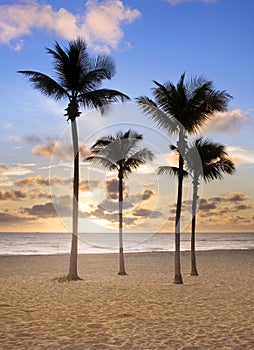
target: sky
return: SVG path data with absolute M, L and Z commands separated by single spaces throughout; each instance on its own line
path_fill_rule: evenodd
M 105 81 L 103 86 L 124 92 L 131 98 L 130 102 L 113 106 L 105 117 L 94 111 L 84 111 L 78 121 L 81 159 L 80 200 L 80 215 L 79 226 L 81 232 L 94 232 L 117 231 L 117 189 L 116 174 L 92 167 L 83 161 L 89 154 L 89 147 L 100 137 L 132 129 L 144 135 L 141 145 L 150 148 L 155 155 L 154 161 L 134 172 L 125 182 L 124 195 L 124 230 L 132 232 L 173 232 L 176 196 L 176 180 L 166 176 L 157 176 L 156 169 L 161 165 L 173 165 L 175 160 L 168 146 L 176 141 L 174 135 L 168 135 L 138 109 L 135 99 L 142 95 L 152 97 L 153 80 L 163 83 L 170 81 L 176 84 L 183 72 L 187 79 L 201 75 L 212 81 L 216 89 L 225 90 L 232 96 L 226 112 L 216 113 L 200 134 L 223 144 L 236 167 L 236 172 L 233 176 L 225 175 L 223 180 L 216 180 L 208 184 L 200 183 L 200 200 L 197 218 L 197 231 L 204 232 L 227 231 L 254 232 L 254 191 L 253 187 L 254 155 L 253 133 L 254 129 L 254 48 L 253 44 L 254 28 L 254 0 L 144 0 L 140 1 L 124 0 L 23 1 L 0 0 L 0 53 L 1 59 L 0 100 L 0 136 L 1 140 L 0 157 L 0 231 L 49 232 L 71 232 L 72 165 L 71 128 L 64 115 L 67 101 L 55 102 L 34 91 L 25 77 L 17 73 L 18 70 L 35 70 L 53 76 L 52 62 L 45 48 L 53 48 L 56 40 L 63 46 L 78 36 L 84 38 L 91 56 L 105 53 L 111 56 L 116 64 L 116 74 L 111 81 Z M 192 193 L 192 183 L 190 178 L 185 180 L 182 229 L 188 232 L 191 219 L 190 204 Z

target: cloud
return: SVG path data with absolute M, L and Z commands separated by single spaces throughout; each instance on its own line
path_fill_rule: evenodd
M 235 109 L 230 111 L 220 112 L 215 113 L 213 117 L 209 120 L 206 126 L 205 131 L 213 131 L 225 133 L 230 134 L 235 134 L 241 130 L 244 125 L 250 121 L 249 117 L 245 112 L 240 109 Z
M 239 204 L 235 205 L 232 209 L 236 211 L 243 210 L 252 209 L 252 205 L 248 204 Z
M 166 0 L 166 2 L 170 3 L 172 5 L 178 5 L 182 3 L 191 2 L 201 2 L 207 4 L 212 3 L 214 3 L 219 0 Z
M 249 198 L 245 193 L 239 192 L 231 192 L 233 193 L 229 193 L 229 195 L 224 197 L 224 200 L 226 200 L 230 202 L 235 202 L 244 201 Z
M 37 145 L 32 149 L 32 153 L 36 155 L 41 155 L 39 156 L 47 157 L 51 158 L 54 153 L 55 149 L 57 146 L 58 142 L 54 140 L 50 140 L 46 145 Z
M 232 192 L 227 195 L 223 195 L 214 197 L 211 197 L 207 199 L 201 199 L 200 204 L 198 208 L 198 219 L 201 225 L 209 225 L 213 223 L 213 225 L 220 225 L 222 221 L 226 225 L 232 225 L 233 222 L 243 223 L 247 223 L 249 219 L 246 217 L 241 217 L 237 213 L 241 211 L 248 211 L 252 209 L 253 205 L 246 202 L 250 197 L 244 193 L 240 192 Z
M 26 189 L 22 190 L 14 190 L 4 191 L 0 189 L 0 201 L 10 201 L 8 200 L 18 201 L 26 198 L 27 196 L 27 191 Z
M 26 195 L 33 199 L 36 198 L 42 198 L 51 199 L 53 195 L 50 192 L 50 186 L 54 187 L 57 186 L 64 186 L 66 189 L 66 186 L 71 186 L 73 180 L 70 178 L 63 178 L 55 176 L 53 177 L 45 177 L 45 178 L 39 175 L 40 176 L 32 177 L 28 177 L 18 180 L 14 182 L 14 185 L 20 187 L 25 187 L 27 192 L 28 188 L 30 192 Z M 84 191 L 84 187 L 85 185 L 83 180 L 80 184 L 80 191 Z
M 251 221 L 247 218 L 243 216 L 239 215 L 234 215 L 230 216 L 228 220 L 230 224 L 239 225 L 245 224 L 249 224 L 250 222 Z
M 71 198 L 68 196 L 61 196 L 57 198 L 54 198 L 54 202 L 48 202 L 44 204 L 37 204 L 31 207 L 27 207 L 22 209 L 22 212 L 31 216 L 32 216 L 40 218 L 45 218 L 66 217 L 70 217 L 72 212 L 71 207 Z
M 13 5 L 0 5 L 0 42 L 4 44 L 9 44 L 17 51 L 21 49 L 23 45 L 23 40 L 20 38 L 26 35 L 31 35 L 34 29 L 54 32 L 59 36 L 70 40 L 77 32 L 77 18 L 62 7 L 58 11 L 54 11 L 51 6 L 46 4 L 42 5 L 34 1 L 30 1 Z M 19 40 L 13 45 L 13 40 L 14 40 Z
M 9 167 L 1 163 L 0 164 L 0 177 L 9 176 L 19 176 L 28 174 L 33 172 L 32 170 L 28 169 L 25 166 L 21 165 L 23 164 L 12 167 Z
M 0 43 L 10 45 L 13 49 L 18 50 L 22 49 L 24 43 L 22 37 L 32 34 L 33 30 L 38 30 L 53 33 L 59 37 L 65 39 L 70 40 L 80 36 L 84 37 L 90 47 L 97 51 L 105 51 L 109 52 L 112 48 L 116 48 L 123 37 L 122 25 L 131 23 L 140 17 L 140 12 L 136 9 L 133 10 L 126 6 L 119 0 L 106 0 L 102 1 L 92 0 L 87 0 L 84 14 L 75 15 L 64 8 L 54 10 L 50 4 L 40 4 L 36 1 L 31 1 L 25 1 L 12 5 L 0 5 Z
M 86 4 L 87 10 L 81 30 L 83 32 L 88 44 L 93 47 L 97 51 L 103 50 L 107 52 L 111 48 L 116 48 L 118 44 L 122 39 L 124 35 L 121 26 L 122 23 L 131 23 L 136 20 L 140 16 L 140 12 L 136 9 L 132 10 L 129 8 L 124 6 L 122 1 L 116 0 L 107 0 L 100 2 L 96 0 L 88 0 Z
M 53 157 L 57 159 L 73 159 L 73 149 L 72 145 L 65 145 L 61 144 L 61 142 L 54 140 L 49 140 L 46 144 L 38 145 L 35 146 L 32 150 L 33 154 L 49 158 Z M 80 157 L 83 158 L 87 157 L 90 153 L 89 149 L 88 149 L 84 144 L 79 146 Z
M 43 218 L 49 218 L 56 217 L 57 215 L 55 208 L 52 202 L 49 202 L 45 204 L 39 204 L 35 205 L 30 208 L 25 208 L 24 207 L 23 212 L 29 215 L 38 217 Z
M 248 195 L 242 192 L 232 192 L 226 195 L 215 196 L 206 199 L 201 197 L 197 210 L 197 214 L 198 220 L 201 219 L 202 224 L 206 223 L 211 220 L 212 217 L 215 220 L 223 220 L 223 222 L 228 219 L 231 213 L 236 213 L 242 211 L 253 209 L 253 205 L 248 203 L 249 197 Z M 187 212 L 191 213 L 192 204 L 192 200 L 184 200 L 183 203 L 183 212 Z M 213 222 L 216 224 L 216 221 Z
M 154 196 L 155 196 L 155 192 L 153 190 L 147 189 L 143 192 L 142 196 L 142 200 L 147 200 Z
M 106 225 L 109 227 L 118 227 L 119 220 L 119 216 L 118 212 L 109 212 L 105 210 L 101 207 L 99 206 L 93 210 L 88 213 L 89 212 L 84 212 L 80 214 L 81 219 L 82 217 L 87 218 L 89 217 L 92 221 L 95 220 L 107 220 L 108 224 Z M 133 224 L 136 219 L 135 217 L 124 215 L 123 220 L 123 226 L 125 227 L 129 225 Z
M 108 220 L 108 226 L 113 226 L 117 225 L 119 218 L 118 188 L 118 179 L 110 179 L 105 182 L 106 190 L 106 197 L 95 205 L 91 205 L 81 213 L 81 216 L 89 217 L 92 220 Z M 153 210 L 145 208 L 136 208 L 141 203 L 146 203 L 149 199 L 155 196 L 154 190 L 146 189 L 142 192 L 136 192 L 130 195 L 127 188 L 125 188 L 124 191 L 123 209 L 124 213 L 124 222 L 125 226 L 134 224 L 136 220 L 143 219 L 147 217 L 151 219 L 155 219 L 159 218 L 163 216 L 161 212 L 157 210 Z M 87 183 L 85 183 L 85 189 L 90 189 L 90 181 Z M 95 183 L 96 188 L 101 188 L 99 181 L 96 185 Z
M 117 179 L 113 179 L 106 182 L 106 188 L 109 195 L 113 200 L 117 200 L 119 195 L 119 181 Z M 125 187 L 123 183 L 123 191 Z
M 28 186 L 35 187 L 40 186 L 59 185 L 67 185 L 71 183 L 72 181 L 73 180 L 69 179 L 53 176 L 55 177 L 49 177 L 43 178 L 42 176 L 38 175 L 39 176 L 31 177 L 27 177 L 16 181 L 15 184 L 17 186 L 23 187 L 23 186 L 27 187 Z
M 241 192 L 232 192 L 227 195 L 217 196 L 215 197 L 211 197 L 209 200 L 213 202 L 227 202 L 225 201 L 231 202 L 235 202 L 244 201 L 248 199 L 249 198 L 245 193 Z
M 156 196 L 155 191 L 148 189 L 143 190 L 142 188 L 139 193 L 138 191 L 130 194 L 131 188 L 126 187 L 123 182 L 123 210 L 129 211 L 143 201 L 147 201 L 152 198 Z M 101 209 L 102 207 L 105 211 L 112 212 L 118 212 L 119 208 L 118 197 L 119 199 L 119 183 L 117 179 L 112 179 L 107 181 L 106 182 L 107 197 L 102 201 L 98 204 Z
M 216 204 L 205 199 L 201 199 L 200 202 L 198 209 L 201 210 L 205 211 L 208 210 L 214 209 L 216 208 Z
M 26 137 L 24 138 L 27 143 L 34 144 L 35 142 L 35 144 L 40 142 L 42 141 L 40 137 L 35 135 L 26 135 L 28 136 L 24 136 Z
M 133 215 L 139 217 L 148 217 L 154 219 L 156 219 L 163 216 L 163 214 L 159 211 L 156 210 L 154 211 L 144 208 L 138 208 L 134 210 Z
M 42 199 L 41 198 L 50 200 L 52 197 L 49 191 L 45 191 L 40 188 L 36 188 L 34 189 L 29 191 L 29 197 L 32 199 L 38 198 Z
M 235 163 L 238 167 L 239 166 L 254 164 L 254 150 L 244 148 L 239 146 L 227 146 L 227 151 L 230 157 Z
M 93 180 L 84 180 L 86 181 L 81 181 L 79 185 L 79 190 L 85 192 L 90 192 L 92 191 L 94 187 L 99 185 L 99 181 Z
M 0 222 L 4 224 L 5 223 L 11 224 L 18 223 L 23 222 L 21 221 L 26 221 L 27 219 L 28 218 L 24 217 L 18 215 L 12 214 L 5 212 L 0 212 Z

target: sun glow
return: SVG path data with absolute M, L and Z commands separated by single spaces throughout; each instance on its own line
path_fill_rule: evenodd
M 91 221 L 94 221 L 92 222 L 99 226 L 105 227 L 112 228 L 112 226 L 113 226 L 111 222 L 105 219 L 95 219 Z

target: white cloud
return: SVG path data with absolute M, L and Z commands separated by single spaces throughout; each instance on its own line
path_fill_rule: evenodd
M 48 4 L 40 4 L 35 1 L 27 1 L 23 3 L 12 5 L 0 5 L 0 43 L 12 46 L 16 50 L 20 50 L 23 45 L 23 36 L 30 35 L 34 29 L 51 32 L 64 39 L 70 40 L 78 36 L 84 37 L 90 47 L 98 51 L 105 51 L 109 52 L 111 48 L 116 48 L 118 44 L 124 36 L 122 28 L 122 24 L 127 23 L 132 23 L 140 16 L 140 12 L 136 9 L 133 10 L 126 6 L 119 0 L 106 0 L 99 2 L 96 0 L 87 0 L 86 7 L 83 15 L 75 15 L 63 8 L 56 11 Z
M 88 41 L 88 44 L 92 46 L 96 50 L 100 50 L 101 46 L 104 51 L 108 51 L 110 47 L 116 48 L 118 44 L 124 36 L 121 26 L 122 23 L 131 23 L 140 16 L 140 12 L 136 9 L 132 10 L 129 8 L 123 5 L 122 1 L 116 0 L 106 0 L 100 3 L 96 0 L 88 0 L 86 4 L 87 6 L 87 11 L 84 19 L 84 23 L 81 27 L 81 31 L 85 36 Z
M 227 149 L 227 151 L 230 157 L 236 164 L 236 166 L 240 166 L 245 165 L 254 164 L 254 150 L 248 149 L 238 146 L 228 146 Z
M 17 166 L 9 167 L 3 164 L 0 164 L 0 177 L 11 176 L 19 176 L 27 174 L 34 172 L 28 168 L 18 164 Z
M 4 44 L 10 44 L 14 40 L 19 39 L 14 48 L 14 49 L 18 50 L 22 48 L 23 40 L 20 38 L 25 35 L 29 35 L 32 33 L 32 29 L 46 30 L 53 31 L 61 37 L 68 39 L 71 39 L 76 33 L 77 26 L 76 25 L 76 17 L 61 7 L 58 11 L 54 11 L 50 5 L 41 5 L 35 1 L 30 1 L 23 4 L 9 5 L 4 5 L 0 6 L 0 42 Z
M 210 120 L 207 124 L 205 131 L 212 131 L 223 132 L 233 134 L 237 133 L 246 123 L 250 122 L 250 118 L 249 117 L 243 110 L 239 109 L 234 109 L 234 110 L 222 112 L 217 112 Z

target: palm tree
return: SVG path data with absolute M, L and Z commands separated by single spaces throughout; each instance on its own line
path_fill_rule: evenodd
M 78 136 L 76 118 L 80 116 L 80 107 L 87 108 L 94 108 L 99 109 L 102 113 L 105 112 L 104 106 L 114 102 L 123 101 L 129 99 L 126 95 L 118 91 L 109 89 L 104 89 L 100 88 L 103 80 L 112 78 L 115 73 L 115 65 L 113 61 L 110 57 L 103 55 L 98 55 L 94 60 L 88 53 L 85 41 L 80 38 L 69 42 L 69 48 L 62 48 L 56 41 L 54 50 L 47 48 L 47 53 L 51 55 L 53 59 L 53 64 L 56 80 L 42 73 L 35 71 L 23 70 L 18 72 L 27 76 L 33 87 L 41 93 L 58 101 L 63 99 L 67 99 L 69 103 L 66 109 L 66 115 L 71 122 L 74 159 L 73 194 L 72 234 L 72 240 L 68 278 L 69 280 L 79 280 L 77 271 L 78 231 L 78 213 L 79 191 L 79 155 Z
M 197 266 L 196 262 L 195 243 L 196 217 L 196 213 L 198 197 L 198 190 L 201 176 L 205 182 L 209 182 L 215 179 L 223 179 L 223 173 L 226 173 L 230 175 L 234 173 L 235 169 L 233 161 L 229 158 L 224 146 L 220 144 L 204 138 L 200 137 L 194 141 L 192 145 L 188 151 L 186 155 L 186 164 L 188 169 L 192 174 L 193 182 L 192 215 L 191 238 L 191 276 L 198 276 Z M 201 161 L 202 168 L 197 163 Z M 199 157 L 197 158 L 196 152 L 198 151 Z
M 142 134 L 138 134 L 137 132 L 130 130 L 126 132 L 119 132 L 114 136 L 106 136 L 95 142 L 91 148 L 92 154 L 85 159 L 103 166 L 107 169 L 112 170 L 116 170 L 118 174 L 118 182 L 119 196 L 118 200 L 119 208 L 119 265 L 119 275 L 126 275 L 123 250 L 123 181 L 133 170 L 144 164 L 148 161 L 152 161 L 153 155 L 149 149 L 145 148 L 138 148 L 138 144 L 143 138 Z
M 145 96 L 138 97 L 137 101 L 143 112 L 152 118 L 159 127 L 164 129 L 169 133 L 174 133 L 178 134 L 178 138 L 177 147 L 179 152 L 178 177 L 178 185 L 177 200 L 175 222 L 175 271 L 174 284 L 183 284 L 180 260 L 180 225 L 182 201 L 182 197 L 183 179 L 184 175 L 183 170 L 185 154 L 187 149 L 187 143 L 186 138 L 188 134 L 192 135 L 198 132 L 199 130 L 212 115 L 216 111 L 225 111 L 230 96 L 224 91 L 216 91 L 213 86 L 212 82 L 202 77 L 193 78 L 185 83 L 185 74 L 182 74 L 176 86 L 170 82 L 163 84 L 154 81 L 156 86 L 153 91 L 155 101 Z

